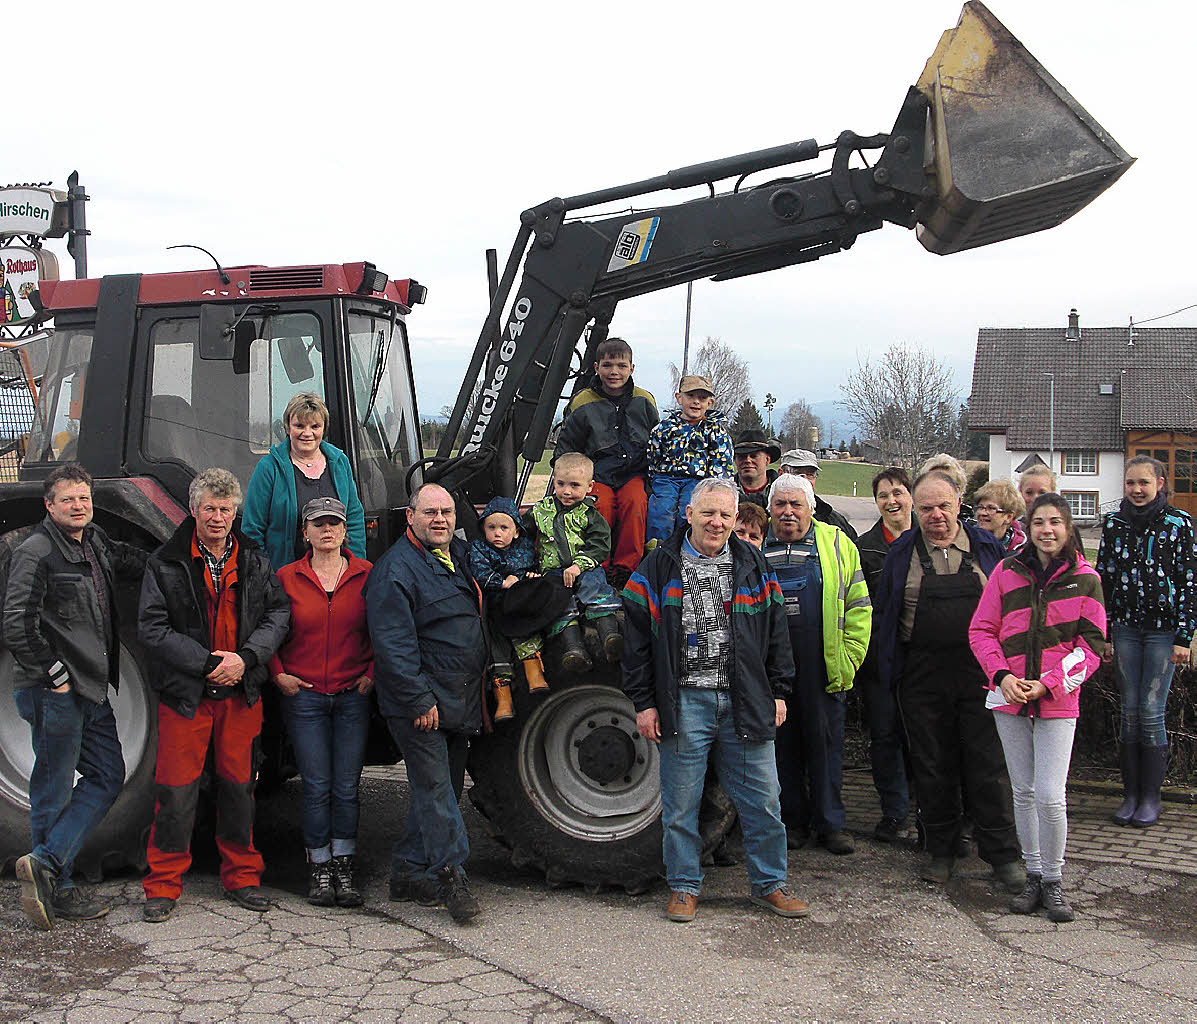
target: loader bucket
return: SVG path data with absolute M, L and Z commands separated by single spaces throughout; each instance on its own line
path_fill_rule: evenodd
M 957 27 L 945 32 L 915 87 L 930 101 L 928 173 L 932 175 L 936 196 L 919 216 L 918 236 L 925 249 L 938 254 L 951 253 L 1050 228 L 1072 216 L 1113 183 L 1134 161 L 979 0 L 965 3 Z

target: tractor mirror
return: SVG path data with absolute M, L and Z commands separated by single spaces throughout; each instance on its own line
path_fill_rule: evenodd
M 229 360 L 233 358 L 234 348 L 233 326 L 237 319 L 237 311 L 231 305 L 203 304 L 200 308 L 199 351 L 200 359 L 219 360 Z
M 278 351 L 284 370 L 290 383 L 297 384 L 311 380 L 315 373 L 305 340 L 301 337 L 279 337 L 277 341 Z

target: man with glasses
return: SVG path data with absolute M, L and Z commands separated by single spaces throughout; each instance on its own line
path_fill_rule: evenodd
M 389 896 L 394 901 L 414 900 L 424 906 L 444 904 L 458 925 L 478 915 L 480 906 L 468 887 L 464 867 L 470 848 L 459 806 L 470 736 L 481 731 L 483 716 L 483 683 L 488 651 L 483 632 L 481 594 L 469 570 L 466 543 L 454 537 L 455 507 L 451 494 L 438 484 L 424 484 L 413 494 L 407 512 L 408 530 L 375 564 L 366 583 L 367 618 L 374 647 L 375 685 L 381 711 L 404 756 L 411 791 L 410 806 L 402 837 L 393 849 Z
M 268 663 L 287 636 L 291 605 L 264 552 L 232 526 L 242 499 L 241 485 L 230 471 L 213 467 L 196 475 L 189 488 L 191 514 L 147 562 L 139 610 L 139 636 L 152 665 L 151 683 L 159 698 L 155 817 L 148 842 L 143 919 L 154 924 L 168 920 L 181 893 L 183 877 L 191 863 L 190 846 L 203 767 L 211 740 L 214 757 L 216 801 L 216 843 L 221 859 L 221 882 L 228 900 L 259 914 L 271 906 L 259 887 L 264 863 L 253 842 L 255 750 L 262 726 L 261 692 L 268 675 Z

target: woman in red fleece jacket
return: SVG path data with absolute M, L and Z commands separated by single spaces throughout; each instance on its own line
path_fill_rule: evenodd
M 363 588 L 372 564 L 351 554 L 346 546 L 346 513 L 342 502 L 325 496 L 308 501 L 303 510 L 304 536 L 310 547 L 306 556 L 278 570 L 278 577 L 291 601 L 291 625 L 288 637 L 271 663 L 271 676 L 283 695 L 284 713 L 303 787 L 303 832 L 310 873 L 308 903 L 320 906 L 360 906 L 363 901 L 352 880 L 359 810 L 358 789 L 365 753 L 370 715 L 370 693 L 373 683 L 373 655 L 367 628 Z
M 1105 644 L 1106 618 L 1100 577 L 1074 546 L 1070 508 L 1059 494 L 1044 494 L 1035 501 L 1029 514 L 1029 542 L 1019 551 L 1007 557 L 990 576 L 970 625 L 968 640 L 990 683 L 987 706 L 993 709 L 1011 781 L 1017 831 L 1027 869 L 1027 887 L 1009 903 L 1012 912 L 1027 914 L 1044 905 L 1052 922 L 1072 921 L 1074 915 L 1060 887 L 1067 829 L 1065 791 L 1078 710 L 1080 684 L 1097 669 Z

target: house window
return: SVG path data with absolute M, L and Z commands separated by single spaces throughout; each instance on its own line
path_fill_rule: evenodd
M 1068 502 L 1073 519 L 1091 519 L 1096 518 L 1098 505 L 1098 492 L 1082 491 L 1064 491 L 1061 496 Z
M 1098 456 L 1096 451 L 1071 451 L 1063 453 L 1063 473 L 1067 475 L 1073 474 L 1088 475 L 1095 475 L 1098 470 Z
M 1197 453 L 1190 449 L 1176 448 L 1174 452 L 1173 479 L 1172 484 L 1176 494 L 1189 494 L 1197 491 L 1197 483 L 1194 479 L 1194 470 L 1197 470 Z

